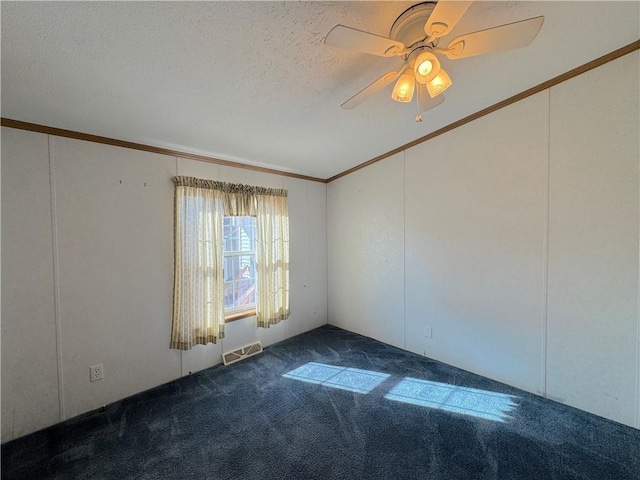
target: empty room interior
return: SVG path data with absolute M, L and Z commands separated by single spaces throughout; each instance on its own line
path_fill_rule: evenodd
M 348 2 L 1 2 L 1 427 L 2 479 L 86 478 L 187 479 L 557 479 L 638 480 L 640 474 L 640 3 L 636 1 L 441 1 L 435 2 L 376 1 Z

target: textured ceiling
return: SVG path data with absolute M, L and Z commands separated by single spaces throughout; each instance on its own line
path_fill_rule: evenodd
M 392 102 L 389 91 L 381 92 L 354 110 L 343 110 L 338 105 L 398 63 L 398 58 L 380 58 L 323 46 L 323 37 L 338 23 L 386 36 L 394 19 L 414 2 L 2 2 L 2 116 L 9 118 L 275 168 L 325 178 L 370 159 L 634 41 L 640 37 L 639 2 L 475 2 L 447 39 L 468 32 L 544 14 L 546 20 L 537 38 L 525 49 L 442 63 L 454 82 L 443 104 L 426 114 L 423 123 L 414 123 L 415 105 Z

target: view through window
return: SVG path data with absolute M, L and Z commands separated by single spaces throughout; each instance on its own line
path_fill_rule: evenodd
M 256 218 L 249 216 L 226 216 L 223 224 L 224 242 L 224 298 L 226 315 L 255 309 L 256 299 Z

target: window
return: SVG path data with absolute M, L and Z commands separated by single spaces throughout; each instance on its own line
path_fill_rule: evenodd
M 267 328 L 289 318 L 289 228 L 287 190 L 222 182 L 178 176 L 173 178 L 175 185 L 174 226 L 175 230 L 174 287 L 173 318 L 171 332 L 170 348 L 188 350 L 199 344 L 215 343 L 224 337 L 226 322 L 255 315 L 256 328 Z
M 224 251 L 224 298 L 225 316 L 228 320 L 238 318 L 238 314 L 247 313 L 251 314 L 255 311 L 256 299 L 256 218 L 251 216 L 226 216 L 223 221 Z

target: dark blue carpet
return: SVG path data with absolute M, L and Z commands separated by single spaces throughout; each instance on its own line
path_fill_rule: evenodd
M 3 445 L 2 450 L 2 479 L 75 479 L 415 479 L 445 480 L 499 479 L 512 480 L 555 479 L 640 480 L 640 435 L 639 431 L 487 379 L 327 325 L 268 348 L 262 354 L 226 367 L 218 366 L 109 405 L 105 410 L 93 412 Z

